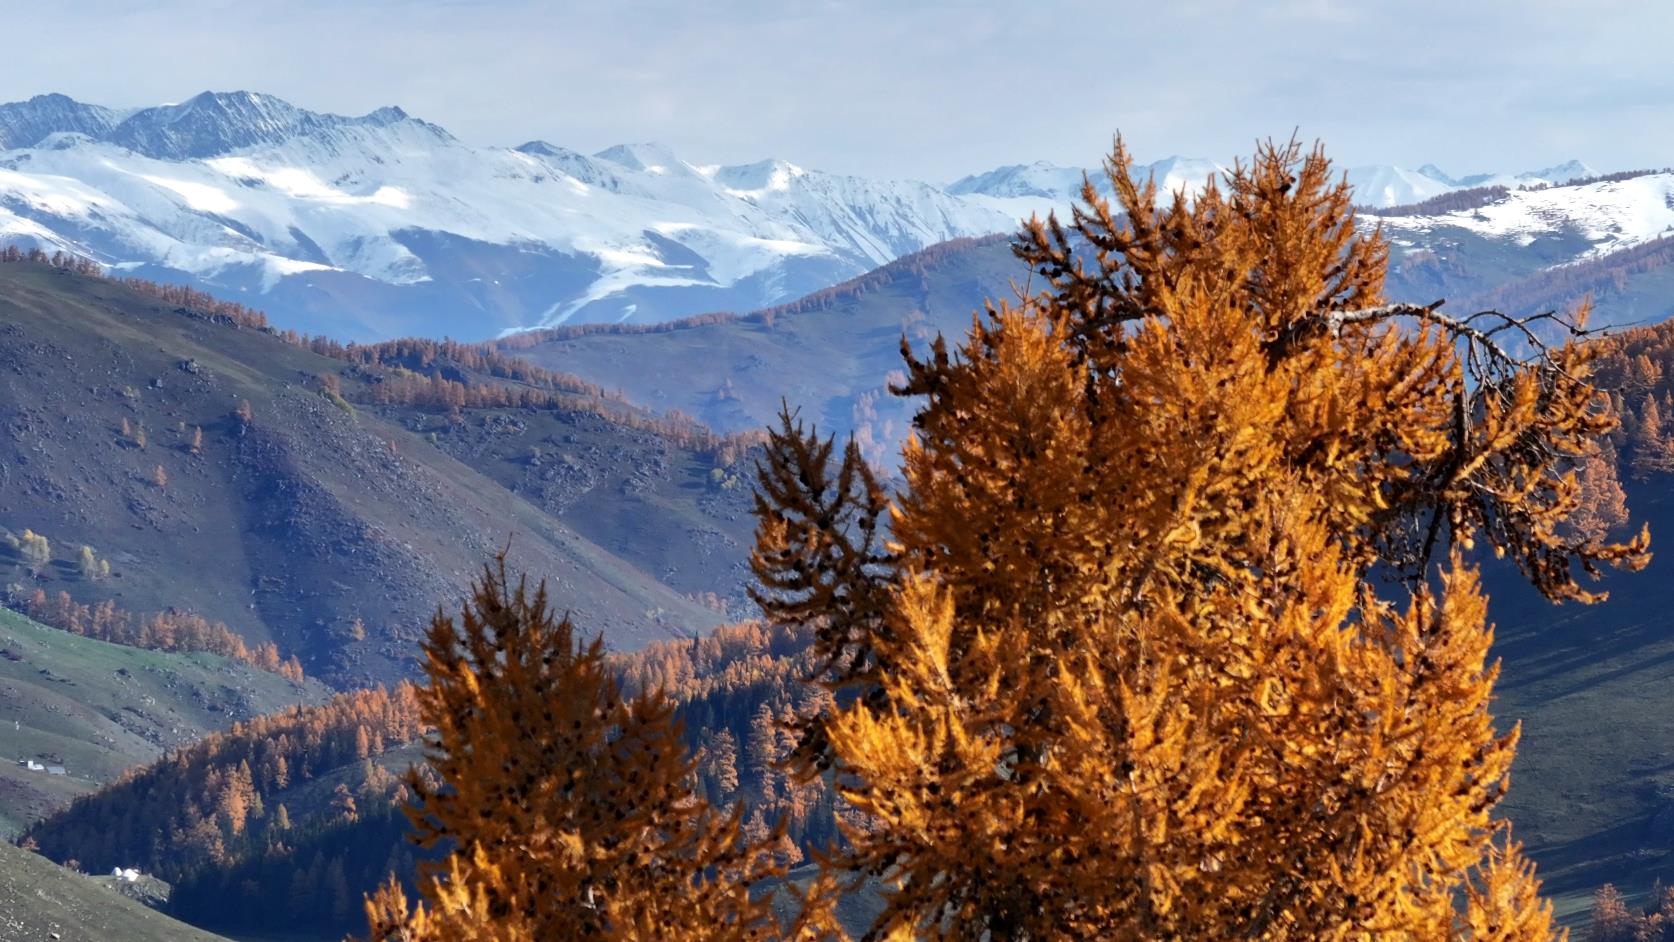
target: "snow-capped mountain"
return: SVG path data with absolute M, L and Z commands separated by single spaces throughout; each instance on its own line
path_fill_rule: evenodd
M 565 322 L 660 319 L 716 309 L 751 309 L 819 289 L 938 241 L 1011 229 L 1016 220 L 1004 211 L 911 181 L 877 181 L 806 170 L 781 160 L 729 167 L 692 165 L 656 144 L 619 145 L 590 156 L 538 141 L 514 148 L 473 147 L 394 107 L 354 118 L 314 113 L 269 96 L 241 92 L 199 95 L 186 103 L 120 112 L 49 95 L 0 109 L 0 240 L 83 253 L 120 270 L 247 294 L 284 325 L 355 338 L 424 333 L 483 338 L 509 329 Z
M 1556 166 L 1517 174 L 1476 174 L 1454 179 L 1432 163 L 1413 170 L 1391 165 L 1369 165 L 1350 167 L 1344 171 L 1361 204 L 1380 208 L 1409 205 L 1456 190 L 1497 185 L 1510 189 L 1559 184 L 1597 174 L 1581 161 L 1572 160 Z M 968 197 L 986 197 L 1001 200 L 1025 200 L 1066 206 L 1079 197 L 1085 173 L 1099 191 L 1108 194 L 1107 178 L 1102 169 L 1067 167 L 1041 162 L 1025 165 L 1011 165 L 963 178 L 948 186 L 947 193 Z M 1134 167 L 1137 178 L 1154 177 L 1160 193 L 1197 192 L 1209 178 L 1226 174 L 1228 168 L 1208 160 L 1175 156 Z
M 530 326 L 601 321 L 654 321 L 712 310 L 748 310 L 800 296 L 946 239 L 1008 231 L 1032 213 L 1067 209 L 1078 195 L 1084 171 L 1040 163 L 999 168 L 947 186 L 829 174 L 775 159 L 737 166 L 695 165 L 657 144 L 622 144 L 590 155 L 538 140 L 513 148 L 473 146 L 393 106 L 354 118 L 307 111 L 270 95 L 207 92 L 183 103 L 122 111 L 51 95 L 0 106 L 0 242 L 68 250 L 142 277 L 189 282 L 266 309 L 280 325 L 357 340 L 412 334 L 480 338 Z M 1477 178 L 1453 179 L 1432 167 L 1414 170 L 1355 168 L 1348 173 L 1368 204 L 1408 203 L 1481 182 Z M 1205 160 L 1175 157 L 1144 166 L 1164 191 L 1197 189 L 1225 168 Z M 1577 165 L 1511 178 L 1519 185 L 1587 169 Z
M 1376 220 L 1397 246 L 1438 252 L 1471 237 L 1517 248 L 1538 248 L 1562 263 L 1592 259 L 1674 235 L 1674 173 L 1664 171 L 1617 178 L 1608 177 L 1589 183 L 1512 190 L 1474 207 L 1433 214 L 1385 216 Z

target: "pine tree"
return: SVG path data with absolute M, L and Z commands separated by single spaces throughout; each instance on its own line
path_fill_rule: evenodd
M 253 811 L 257 798 L 248 763 L 242 761 L 226 777 L 221 788 L 216 810 L 227 833 L 234 837 L 242 834 Z
M 373 939 L 688 940 L 721 942 L 768 938 L 774 922 L 768 900 L 751 898 L 750 886 L 779 871 L 766 856 L 741 843 L 739 811 L 719 816 L 690 792 L 694 775 L 670 701 L 656 692 L 624 699 L 599 641 L 582 645 L 571 622 L 553 618 L 544 587 L 509 586 L 503 560 L 486 571 L 458 622 L 437 613 L 424 646 L 429 684 L 418 691 L 423 719 L 436 730 L 428 758 L 443 786 L 411 772 L 406 783 L 417 798 L 409 813 L 421 847 L 453 847 L 445 863 L 425 869 L 419 885 L 427 903 L 410 913 L 398 886 L 387 886 L 367 904 Z
M 1633 442 L 1633 457 L 1631 463 L 1633 474 L 1636 479 L 1645 480 L 1656 474 L 1674 470 L 1674 439 L 1664 427 L 1661 410 L 1655 397 L 1649 396 L 1642 409 Z
M 712 773 L 721 799 L 727 800 L 736 794 L 740 785 L 738 769 L 738 748 L 736 738 L 730 730 L 722 728 L 711 737 L 708 767 Z
M 1056 221 L 1032 223 L 1018 248 L 1046 289 L 978 319 L 956 357 L 938 339 L 927 360 L 910 359 L 904 393 L 926 397 L 907 447 L 888 554 L 868 551 L 881 499 L 833 446 L 783 415 L 762 463 L 756 568 L 768 614 L 784 623 L 814 625 L 830 688 L 853 693 L 807 731 L 794 759 L 804 780 L 830 767 L 841 794 L 866 817 L 828 862 L 828 876 L 878 874 L 891 886 L 867 937 L 942 940 L 1448 938 L 1540 940 L 1552 932 L 1531 868 L 1491 813 L 1505 787 L 1517 733 L 1497 734 L 1488 713 L 1494 679 L 1485 601 L 1464 554 L 1479 540 L 1509 556 L 1549 598 L 1596 600 L 1576 579 L 1602 564 L 1644 565 L 1647 537 L 1612 545 L 1564 531 L 1581 489 L 1569 469 L 1613 424 L 1586 380 L 1591 351 L 1571 343 L 1528 365 L 1438 309 L 1383 304 L 1384 242 L 1355 228 L 1349 191 L 1319 152 L 1304 156 L 1296 145 L 1264 148 L 1221 187 L 1158 204 L 1154 186 L 1134 181 L 1120 145 L 1110 166 L 1116 208 L 1088 184 L 1069 233 Z M 1371 591 L 1376 570 L 1406 578 L 1409 598 L 1398 604 Z
M 773 712 L 768 703 L 760 704 L 752 717 L 747 740 L 748 766 L 760 798 L 765 801 L 772 801 L 778 793 L 779 763 L 778 745 L 779 741 Z
M 1616 472 L 1617 462 L 1600 448 L 1580 460 L 1576 473 L 1580 502 L 1567 523 L 1572 532 L 1596 540 L 1604 540 L 1610 532 L 1626 524 L 1629 518 L 1626 497 Z
M 1587 942 L 1634 942 L 1637 919 L 1629 909 L 1622 894 L 1612 884 L 1605 884 L 1596 891 L 1590 916 Z

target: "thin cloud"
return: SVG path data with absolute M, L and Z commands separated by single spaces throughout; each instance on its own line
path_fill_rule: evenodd
M 144 5 L 91 0 L 68 10 L 29 4 L 8 12 L 8 32 L 31 40 L 12 44 L 0 96 L 9 100 L 51 90 L 117 106 L 179 100 L 207 88 L 264 90 L 309 108 L 356 113 L 395 103 L 476 143 L 510 145 L 538 137 L 585 151 L 634 140 L 662 140 L 695 163 L 742 162 L 772 155 L 831 170 L 942 181 L 1002 163 L 1033 160 L 1092 165 L 1120 128 L 1143 157 L 1179 153 L 1228 159 L 1260 137 L 1300 132 L 1323 139 L 1343 163 L 1433 161 L 1460 171 L 1538 166 L 1574 156 L 1607 168 L 1674 161 L 1674 124 L 1661 47 L 1674 13 L 1626 3 L 1509 2 L 1364 4 L 1322 0 L 1259 4 L 1206 0 L 1191 3 L 975 2 L 888 3 L 878 0 L 792 4 L 729 0 L 706 4 L 647 0 L 609 4 L 442 0 L 299 0 L 285 6 L 189 0 Z

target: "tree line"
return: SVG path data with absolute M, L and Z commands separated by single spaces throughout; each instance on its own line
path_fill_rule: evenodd
M 300 663 L 294 655 L 283 659 L 274 642 L 251 644 L 222 622 L 212 622 L 195 613 L 171 608 L 144 617 L 119 607 L 110 598 L 93 604 L 77 603 L 65 590 L 52 595 L 39 587 L 24 597 L 17 606 L 29 618 L 56 629 L 110 643 L 157 651 L 210 653 L 303 683 L 305 677 Z
M 25 836 L 55 860 L 74 859 L 99 871 L 115 866 L 137 866 L 172 881 L 201 869 L 268 852 L 290 840 L 289 833 L 298 821 L 334 822 L 359 812 L 354 794 L 379 805 L 401 800 L 395 778 L 368 761 L 416 740 L 422 729 L 413 687 L 404 685 L 340 694 L 321 706 L 301 707 L 239 723 L 168 755 L 148 766 L 133 770 L 99 792 L 76 799 L 67 809 L 29 829 Z M 282 797 L 326 775 L 345 769 L 359 773 L 343 802 L 335 791 L 320 796 L 318 808 L 287 808 Z

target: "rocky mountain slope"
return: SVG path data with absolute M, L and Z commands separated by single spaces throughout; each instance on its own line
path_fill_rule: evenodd
M 0 494 L 0 528 L 39 533 L 53 548 L 51 565 L 30 567 L 15 559 L 0 561 L 0 580 L 143 612 L 185 607 L 300 658 L 307 673 L 343 686 L 403 675 L 414 666 L 415 641 L 435 606 L 455 600 L 486 559 L 508 546 L 513 566 L 551 580 L 557 602 L 620 649 L 707 628 L 721 621 L 727 595 L 737 602 L 750 521 L 733 454 L 680 423 L 658 423 L 623 406 L 578 394 L 545 406 L 549 392 L 480 376 L 422 344 L 402 363 L 370 364 L 323 355 L 273 333 L 114 282 L 24 262 L 0 265 Z M 445 397 L 502 382 L 533 397 L 524 405 L 451 403 Z M 84 545 L 112 567 L 109 575 L 91 579 L 72 563 Z

